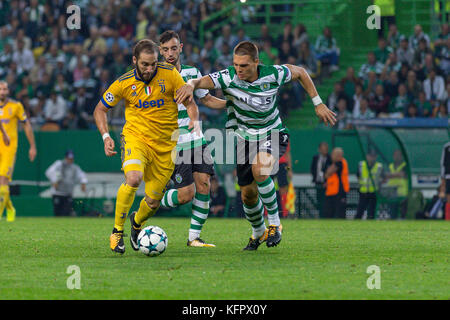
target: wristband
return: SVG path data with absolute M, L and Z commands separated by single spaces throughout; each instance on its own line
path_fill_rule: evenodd
M 318 105 L 322 104 L 322 100 L 318 94 L 317 96 L 316 96 L 312 98 L 312 103 L 313 101 L 314 106 L 318 106 Z
M 107 138 L 110 137 L 109 133 L 104 133 L 102 137 L 103 141 Z

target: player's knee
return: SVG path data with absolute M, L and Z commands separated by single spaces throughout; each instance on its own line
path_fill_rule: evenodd
M 210 190 L 210 180 L 208 176 L 207 178 L 201 179 L 196 185 L 196 191 L 199 193 L 204 194 L 208 194 Z
M 135 172 L 129 172 L 126 176 L 126 182 L 129 186 L 137 188 L 140 184 L 142 180 L 142 174 L 139 172 L 133 173 Z
M 181 190 L 179 190 L 178 195 L 178 200 L 180 204 L 185 204 L 189 202 L 194 198 L 195 190 L 192 185 L 192 187 Z
M 248 190 L 250 191 L 242 192 L 241 194 L 241 198 L 243 203 L 247 205 L 252 205 L 256 204 L 258 195 L 258 193 L 253 191 L 254 190 Z
M 147 196 L 146 195 L 145 200 L 146 202 L 149 207 L 149 208 L 153 210 L 158 208 L 160 204 L 160 201 L 158 200 L 153 199 Z
M 8 177 L 2 176 L 0 176 L 0 185 L 7 185 L 9 184 L 9 180 Z

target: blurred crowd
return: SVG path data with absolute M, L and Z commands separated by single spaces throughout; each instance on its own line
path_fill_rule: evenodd
M 378 47 L 367 54 L 367 61 L 356 71 L 351 67 L 347 69 L 346 76 L 335 84 L 333 92 L 328 96 L 327 103 L 330 108 L 337 112 L 338 123 L 337 129 L 351 128 L 351 119 L 394 118 L 448 118 L 450 111 L 450 38 L 448 24 L 441 24 L 439 35 L 434 39 L 424 32 L 420 25 L 415 25 L 412 35 L 404 35 L 399 32 L 395 24 L 390 24 L 387 37 L 379 37 L 378 42 Z
M 236 25 L 226 24 L 214 34 L 207 31 L 204 46 L 200 44 L 199 21 L 220 10 L 226 5 L 228 1 L 206 0 L 177 1 L 173 0 L 108 0 L 78 1 L 56 0 L 49 1 L 37 0 L 12 0 L 0 2 L 0 78 L 8 82 L 11 96 L 23 103 L 35 128 L 78 129 L 94 129 L 93 111 L 103 92 L 116 78 L 131 69 L 132 48 L 135 42 L 143 38 L 158 39 L 158 35 L 165 30 L 171 29 L 178 32 L 183 43 L 182 63 L 197 66 L 204 75 L 232 65 L 232 49 L 240 41 L 249 39 L 244 28 L 238 29 Z M 259 45 L 261 62 L 265 64 L 291 63 L 305 66 L 313 78 L 319 77 L 323 65 L 331 72 L 337 70 L 339 51 L 330 30 L 326 28 L 313 44 L 309 41 L 306 27 L 301 24 L 293 26 L 289 22 L 281 21 L 286 24 L 280 37 L 273 37 L 267 25 L 261 23 L 260 38 L 254 39 Z M 288 110 L 298 108 L 304 95 L 303 89 L 297 82 L 284 87 L 280 95 L 281 114 L 285 117 Z M 67 27 L 67 6 L 77 4 L 81 9 L 81 28 L 72 30 Z M 123 108 L 114 108 L 111 117 L 118 119 L 123 118 Z M 243 19 L 251 19 L 252 12 L 259 8 L 249 7 L 243 13 Z M 290 10 L 288 4 L 276 10 Z

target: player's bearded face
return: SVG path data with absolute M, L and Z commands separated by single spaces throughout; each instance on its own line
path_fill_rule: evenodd
M 149 81 L 154 74 L 156 70 L 157 58 L 157 53 L 147 53 L 144 52 L 140 53 L 139 58 L 133 57 L 133 61 L 136 66 L 136 70 L 139 77 L 141 79 L 145 81 Z
M 3 83 L 0 83 L 0 100 L 2 100 L 2 101 L 6 99 L 8 95 L 8 88 L 7 84 Z

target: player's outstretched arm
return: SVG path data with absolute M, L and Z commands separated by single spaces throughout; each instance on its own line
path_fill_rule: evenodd
M 31 124 L 29 120 L 26 120 L 24 123 L 24 130 L 28 141 L 30 145 L 29 152 L 29 159 L 32 163 L 33 162 L 37 154 L 37 152 L 34 135 L 33 130 Z
M 191 102 L 186 101 L 183 103 L 186 108 L 188 115 L 190 119 L 188 130 L 194 129 L 193 130 L 195 133 L 196 131 L 199 135 L 201 131 L 199 123 L 199 112 L 198 107 L 194 100 L 190 101 Z
M 1 122 L 0 123 L 0 130 L 2 134 L 2 138 L 5 145 L 8 146 L 9 146 L 10 143 L 10 139 L 5 130 Z
M 187 99 L 189 102 L 193 100 L 193 96 L 194 90 L 199 89 L 214 89 L 214 84 L 210 77 L 207 75 L 197 79 L 191 79 L 183 86 L 176 91 L 176 103 L 178 104 L 182 103 Z
M 114 150 L 115 148 L 114 140 L 110 136 L 108 131 L 107 116 L 108 108 L 105 107 L 101 101 L 97 105 L 94 111 L 94 118 L 98 129 L 103 138 L 104 144 L 105 155 L 109 157 L 114 155 L 118 153 Z
M 216 97 L 211 95 L 212 94 L 207 94 L 206 96 L 200 99 L 201 103 L 208 107 L 208 108 L 215 109 L 224 109 L 226 106 L 226 100 L 222 99 Z
M 336 114 L 327 107 L 322 101 L 318 93 L 312 80 L 307 72 L 304 68 L 293 65 L 287 64 L 284 66 L 288 67 L 291 72 L 292 76 L 292 80 L 298 80 L 304 88 L 310 97 L 313 101 L 315 108 L 316 115 L 327 125 L 330 124 L 332 127 L 336 122 Z

